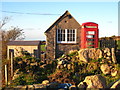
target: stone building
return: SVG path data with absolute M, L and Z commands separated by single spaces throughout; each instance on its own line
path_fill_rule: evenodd
M 40 41 L 10 41 L 7 45 L 7 58 L 9 59 L 11 57 L 11 53 L 13 53 L 14 57 L 19 56 L 20 56 L 21 49 L 23 51 L 29 52 L 27 53 L 31 53 L 29 54 L 37 58 L 40 58 L 40 50 L 41 52 L 40 47 Z
M 66 54 L 71 50 L 79 50 L 80 46 L 80 33 L 81 27 L 80 25 L 68 11 L 67 11 L 55 21 L 45 32 L 46 38 L 46 55 L 47 59 L 53 59 L 57 58 L 62 55 L 65 54 Z

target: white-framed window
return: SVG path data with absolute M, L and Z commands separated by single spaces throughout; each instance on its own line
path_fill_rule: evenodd
M 57 32 L 57 43 L 76 43 L 76 29 L 58 29 Z

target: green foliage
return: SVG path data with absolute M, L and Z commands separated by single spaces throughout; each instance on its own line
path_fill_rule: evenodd
M 41 49 L 41 51 L 46 51 L 46 48 L 45 50 L 46 45 L 40 45 Z
M 53 73 L 55 67 L 56 69 L 56 61 L 51 61 L 50 64 L 48 64 L 43 63 L 38 59 L 27 55 L 23 55 L 25 56 L 19 57 L 14 58 L 15 62 L 15 67 L 16 65 L 15 69 L 19 69 L 20 76 L 19 77 L 15 79 L 13 84 L 16 85 L 27 85 L 31 84 L 40 83 L 44 80 L 48 79 L 47 76 L 51 74 L 52 73 Z M 40 67 L 44 64 L 46 66 L 44 67 Z M 36 64 L 34 65 L 34 63 L 37 63 L 37 66 Z M 31 65 L 32 63 L 33 65 Z
M 16 83 L 14 84 L 17 85 L 26 85 L 26 81 L 24 79 L 24 75 L 22 75 L 20 76 L 12 82 Z
M 95 62 L 94 63 L 99 61 L 97 60 L 92 59 L 91 62 Z
M 33 76 L 29 74 L 23 74 L 21 75 L 13 81 L 15 85 L 29 85 L 34 83 L 35 81 Z
M 118 40 L 117 43 L 118 46 L 117 49 L 120 49 L 120 40 Z

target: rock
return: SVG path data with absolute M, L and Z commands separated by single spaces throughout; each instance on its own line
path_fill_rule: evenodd
M 48 80 L 44 80 L 43 82 L 42 80 L 42 84 L 49 84 L 49 81 Z
M 58 62 L 58 66 L 59 65 L 63 64 L 63 60 L 62 60 Z
M 31 66 L 37 66 L 37 62 L 33 63 L 30 63 Z
M 23 61 L 19 61 L 18 64 L 23 64 Z
M 39 84 L 33 84 L 33 85 L 35 89 L 34 90 L 42 88 L 44 88 L 45 90 L 46 86 L 47 85 Z
M 120 79 L 118 80 L 109 88 L 114 89 L 119 89 L 120 90 Z
M 71 64 L 67 64 L 67 69 L 71 69 Z
M 70 49 L 69 54 L 75 53 L 79 50 L 71 50 Z
M 85 49 L 81 49 L 78 51 L 79 57 L 80 60 L 87 63 L 89 59 L 92 59 L 96 60 L 103 57 L 103 55 L 101 54 L 103 54 L 101 50 L 100 49 L 92 48 L 89 48 Z
M 87 51 L 84 49 L 82 49 L 78 51 L 80 61 L 82 61 L 86 63 L 88 62 L 88 60 Z
M 110 52 L 109 48 L 104 48 L 103 52 L 106 53 Z
M 87 86 L 86 82 L 81 82 L 78 84 L 78 88 L 87 88 Z
M 87 49 L 88 53 L 88 58 L 95 59 L 96 59 L 95 55 L 96 57 L 96 49 L 94 48 L 89 48 Z
M 40 68 L 44 68 L 48 65 L 46 64 L 44 64 L 40 66 Z
M 112 55 L 112 59 L 113 63 L 117 63 L 116 57 L 115 54 L 115 49 L 113 48 L 111 48 Z
M 103 54 L 102 56 L 102 51 L 99 49 L 97 49 L 96 53 L 97 59 L 100 58 L 102 58 Z
M 60 65 L 60 69 L 63 69 L 64 67 L 64 65 Z
M 67 64 L 64 64 L 64 68 L 68 67 L 67 66 Z
M 14 80 L 20 76 L 19 71 L 19 69 L 17 69 L 14 73 L 13 78 L 12 76 L 12 80 Z
M 87 76 L 83 82 L 85 82 L 87 84 L 87 88 L 106 88 L 106 82 L 105 78 L 100 75 L 94 75 L 90 76 Z
M 98 65 L 97 63 L 91 62 L 92 63 L 88 63 L 87 68 L 88 72 L 89 71 L 97 70 L 99 66 Z
M 104 75 L 105 74 L 110 74 L 110 66 L 107 64 L 102 64 L 100 67 L 100 68 Z
M 57 65 L 57 69 L 60 69 L 60 65 Z
M 28 90 L 31 89 L 29 90 L 34 90 L 35 89 L 34 85 L 27 85 Z
M 104 54 L 105 52 L 107 56 L 111 56 L 110 49 L 109 48 L 105 48 L 104 50 Z
M 34 90 L 35 89 L 34 85 L 27 85 L 27 89 L 25 90 Z
M 27 86 L 17 85 L 19 86 L 16 86 L 12 89 L 10 90 L 26 90 Z M 5 89 L 8 90 L 10 89 Z
M 110 57 L 106 57 L 106 59 L 110 60 L 111 58 Z
M 111 76 L 113 76 L 113 77 L 117 75 L 118 74 L 118 70 L 114 68 L 112 69 L 111 70 Z

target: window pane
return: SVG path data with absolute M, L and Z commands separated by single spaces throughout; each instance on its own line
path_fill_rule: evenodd
M 64 35 L 65 34 L 65 30 L 63 30 Z
M 69 28 L 67 31 L 67 34 L 69 34 Z
M 73 38 L 75 38 L 75 34 L 73 34 Z
M 88 31 L 87 34 L 95 34 L 95 31 Z
M 58 35 L 57 33 L 58 37 L 58 41 L 65 41 L 65 30 L 59 29 L 58 29 Z
M 87 41 L 94 41 L 94 39 L 87 39 Z
M 72 41 L 72 38 L 70 36 L 70 41 Z
M 72 34 L 70 34 L 70 38 L 72 38 Z
M 67 30 L 67 41 L 75 41 L 75 30 Z
M 94 45 L 94 43 L 87 43 L 87 45 Z
M 60 41 L 60 38 L 58 36 L 58 41 Z
M 73 30 L 73 33 L 75 33 L 75 30 Z
M 73 41 L 75 41 L 75 37 L 73 37 Z
M 88 48 L 94 48 L 94 46 L 88 46 Z
M 94 38 L 94 35 L 87 35 L 87 38 Z
M 75 37 L 75 30 L 73 29 L 67 29 L 61 30 L 63 29 L 58 29 L 58 33 L 57 36 L 58 34 L 57 38 L 59 38 L 57 40 L 61 42 L 62 41 L 64 41 L 64 43 L 67 39 L 68 42 L 72 42 L 76 40 Z M 67 34 L 67 38 L 66 36 Z
M 63 41 L 65 41 L 65 35 L 64 33 L 62 39 L 63 37 Z
M 58 33 L 59 35 L 60 31 L 58 28 Z

